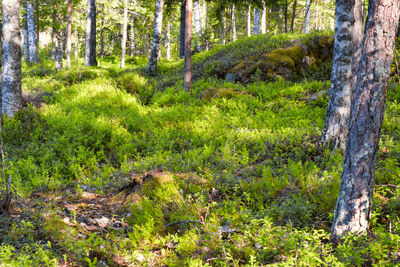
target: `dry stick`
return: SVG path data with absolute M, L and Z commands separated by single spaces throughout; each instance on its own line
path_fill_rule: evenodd
M 387 184 L 377 184 L 379 185 L 375 185 L 375 187 L 383 187 L 384 186 L 389 187 L 400 188 L 400 186 L 399 185 Z

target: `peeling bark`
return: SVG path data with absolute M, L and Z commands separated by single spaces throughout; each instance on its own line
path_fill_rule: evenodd
M 387 82 L 390 72 L 395 40 L 396 29 L 398 25 L 400 9 L 400 0 L 370 0 L 364 40 L 363 40 L 361 58 L 358 74 L 356 91 L 351 107 L 351 117 L 342 174 L 340 191 L 335 210 L 331 238 L 335 242 L 348 233 L 363 234 L 368 229 L 371 210 L 371 206 L 375 173 L 375 164 L 378 153 L 378 147 L 381 128 L 384 116 Z

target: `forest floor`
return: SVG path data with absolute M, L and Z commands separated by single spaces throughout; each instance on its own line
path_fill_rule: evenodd
M 81 67 L 79 61 L 72 69 L 53 72 L 54 65 L 46 58 L 37 66 L 24 66 L 23 88 L 27 106 L 13 118 L 4 120 L 4 149 L 6 153 L 6 176 L 11 175 L 14 194 L 10 215 L 0 218 L 0 265 L 11 266 L 256 266 L 264 265 L 285 266 L 392 266 L 400 263 L 400 136 L 400 86 L 393 77 L 389 86 L 385 121 L 383 127 L 376 175 L 370 232 L 365 236 L 350 236 L 335 247 L 329 242 L 330 228 L 336 199 L 339 191 L 342 153 L 322 146 L 318 143 L 328 101 L 326 91 L 329 87 L 329 69 L 325 66 L 291 82 L 279 77 L 272 81 L 253 80 L 245 84 L 226 82 L 217 72 L 252 54 L 288 46 L 297 39 L 311 36 L 277 35 L 247 38 L 224 47 L 220 46 L 194 56 L 195 81 L 189 93 L 184 91 L 181 76 L 182 61 L 160 61 L 157 77 L 144 76 L 147 60 L 139 57 L 128 58 L 126 70 L 118 69 L 118 58 L 111 56 L 100 59 L 97 68 Z M 229 57 L 228 51 L 233 55 L 241 55 L 242 59 Z

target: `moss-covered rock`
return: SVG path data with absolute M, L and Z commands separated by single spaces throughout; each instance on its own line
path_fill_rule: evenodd
M 227 76 L 230 80 L 238 82 L 247 83 L 257 81 L 263 81 L 274 80 L 279 77 L 282 77 L 287 80 L 295 80 L 296 78 L 305 76 L 316 67 L 331 59 L 333 51 L 333 37 L 322 36 L 295 42 L 292 46 L 285 48 L 279 48 L 263 54 L 255 56 L 247 60 L 241 60 L 230 70 Z
M 223 98 L 230 99 L 235 96 L 241 94 L 233 88 L 209 88 L 205 90 L 204 91 L 201 97 L 202 97 L 203 100 L 209 100 L 212 98 Z

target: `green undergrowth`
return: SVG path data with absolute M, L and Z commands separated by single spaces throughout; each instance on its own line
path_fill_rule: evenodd
M 4 120 L 4 144 L 8 168 L 5 173 L 12 176 L 14 188 L 18 195 L 11 217 L 0 221 L 0 261 L 6 266 L 56 266 L 62 264 L 93 266 L 164 266 L 256 266 L 270 264 L 276 266 L 360 266 L 364 265 L 389 266 L 398 263 L 400 248 L 400 189 L 394 185 L 400 184 L 400 120 L 400 87 L 393 83 L 389 86 L 386 118 L 383 128 L 375 188 L 371 232 L 365 237 L 350 236 L 336 248 L 328 241 L 335 202 L 339 191 L 342 155 L 318 144 L 327 104 L 327 94 L 315 95 L 329 88 L 329 82 L 312 80 L 295 83 L 282 80 L 268 83 L 235 84 L 212 78 L 197 79 L 189 92 L 185 92 L 179 83 L 160 89 L 158 80 L 146 78 L 140 70 L 141 59 L 129 59 L 126 71 L 118 70 L 118 60 L 104 58 L 97 68 L 76 67 L 55 73 L 48 67 L 25 67 L 23 88 L 39 105 L 30 104 L 13 118 Z M 92 229 L 89 220 L 106 217 L 115 224 Z M 163 71 L 168 79 L 176 71 L 172 63 L 165 63 Z M 197 63 L 213 56 L 212 51 L 195 56 Z

